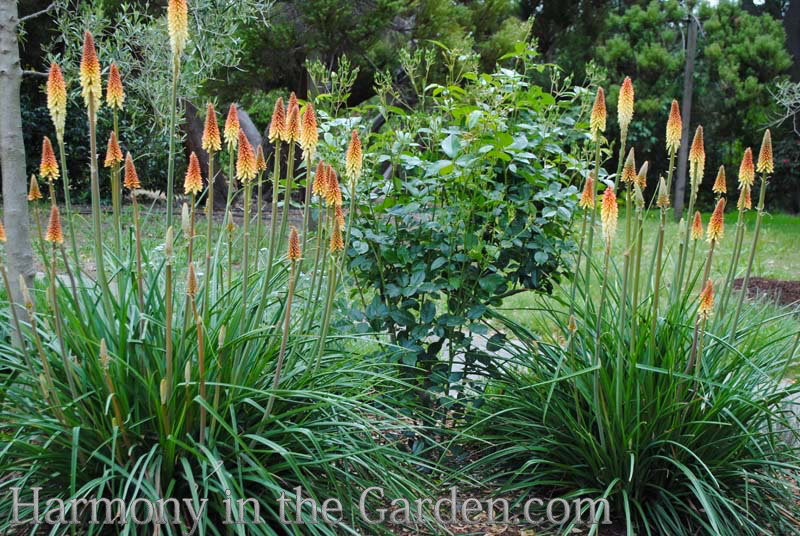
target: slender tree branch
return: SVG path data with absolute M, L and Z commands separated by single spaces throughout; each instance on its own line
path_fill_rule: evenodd
M 22 76 L 34 76 L 38 77 L 47 78 L 48 74 L 47 73 L 31 70 L 23 70 L 22 74 L 24 75 Z
M 22 17 L 18 20 L 18 24 L 45 14 L 55 8 L 57 4 L 56 2 L 52 2 L 49 6 L 44 9 Z

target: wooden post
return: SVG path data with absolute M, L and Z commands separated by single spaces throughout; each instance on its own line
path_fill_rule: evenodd
M 676 222 L 680 220 L 684 206 L 686 187 L 688 154 L 690 139 L 691 112 L 693 89 L 693 77 L 697 44 L 698 24 L 697 20 L 692 13 L 692 5 L 690 2 L 689 9 L 688 31 L 683 91 L 681 107 L 682 124 L 681 143 L 679 151 L 677 169 L 678 173 L 675 186 L 674 205 L 674 216 Z

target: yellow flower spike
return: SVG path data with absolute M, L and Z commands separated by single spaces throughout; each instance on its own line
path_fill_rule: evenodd
M 754 184 L 755 178 L 755 171 L 751 148 L 748 147 L 745 151 L 739 169 L 739 185 L 741 189 L 744 186 L 750 187 Z
M 678 151 L 681 142 L 682 128 L 682 121 L 677 100 L 673 99 L 666 127 L 666 149 L 669 154 L 674 155 Z
M 604 91 L 602 87 L 598 87 L 591 113 L 590 120 L 590 131 L 593 139 L 597 140 L 600 132 L 604 132 L 606 128 L 606 119 L 607 115 L 605 97 Z
M 322 200 L 327 205 L 332 205 L 335 201 L 335 194 L 332 190 L 332 178 L 335 178 L 335 172 L 330 164 L 326 164 L 325 171 L 320 183 L 320 187 L 322 191 Z
M 268 137 L 270 142 L 274 143 L 279 140 L 283 141 L 287 141 L 286 118 L 286 113 L 282 97 L 278 97 L 275 103 L 272 117 L 269 128 Z
M 80 66 L 80 82 L 82 89 L 82 94 L 86 106 L 88 107 L 90 102 L 94 102 L 95 109 L 99 106 L 102 96 L 100 66 L 97 56 L 94 41 L 92 36 L 87 30 L 84 35 L 83 51 Z
M 590 173 L 585 182 L 584 186 L 579 202 L 579 206 L 585 209 L 589 209 L 593 207 L 595 202 L 595 188 L 593 176 L 593 172 Z
M 740 194 L 739 198 L 737 202 L 737 209 L 742 211 L 752 209 L 751 191 L 749 186 L 745 185 L 740 189 Z
M 665 180 L 662 175 L 659 180 L 659 187 L 657 200 L 656 205 L 660 208 L 666 208 L 670 206 L 670 202 L 669 193 Z
M 702 219 L 699 211 L 696 211 L 694 215 L 690 236 L 690 239 L 694 241 L 701 239 L 703 235 Z
M 632 147 L 629 152 L 622 170 L 621 181 L 632 185 L 636 180 L 636 174 L 635 153 Z
M 770 174 L 774 172 L 774 167 L 772 146 L 770 130 L 768 128 L 764 133 L 758 159 L 757 171 L 761 173 L 766 173 Z
M 235 148 L 238 140 L 238 135 L 240 127 L 236 105 L 232 103 L 229 108 L 224 128 L 224 136 L 225 142 L 228 146 L 229 150 Z
M 38 182 L 36 179 L 35 175 L 31 175 L 31 178 L 28 195 L 27 197 L 28 201 L 37 201 L 42 199 L 43 197 L 39 188 Z
M 240 129 L 238 139 L 238 155 L 236 165 L 236 176 L 240 181 L 245 182 L 254 179 L 258 172 L 255 157 L 252 146 L 243 131 Z
M 287 114 L 286 141 L 291 142 L 298 142 L 300 137 L 300 123 L 299 106 L 294 92 L 292 91 L 287 109 Z
M 362 150 L 362 145 L 360 139 L 356 130 L 352 130 L 351 139 L 346 154 L 346 174 L 353 182 L 361 176 L 362 172 L 363 157 Z
M 116 133 L 112 130 L 108 141 L 106 154 L 104 164 L 105 167 L 110 167 L 123 161 L 123 156 L 117 140 Z
M 613 187 L 607 186 L 604 192 L 601 204 L 601 214 L 602 232 L 608 246 L 610 246 L 612 240 L 616 232 L 618 217 L 618 208 L 617 199 Z
M 140 189 L 141 185 L 134 164 L 131 154 L 128 152 L 125 159 L 124 180 L 124 187 L 130 190 Z
M 264 154 L 262 145 L 258 145 L 256 152 L 256 168 L 258 172 L 263 172 L 267 170 L 267 163 Z
M 692 175 L 693 180 L 696 180 L 698 184 L 702 181 L 702 177 L 704 172 L 705 161 L 706 157 L 704 149 L 703 130 L 703 126 L 698 126 L 695 133 L 689 154 L 688 159 L 691 165 Z
M 713 192 L 721 195 L 727 193 L 727 189 L 726 180 L 725 170 L 723 164 L 719 168 L 717 176 L 714 184 L 712 190 Z
M 341 231 L 341 226 L 338 218 L 334 218 L 333 231 L 331 235 L 330 244 L 330 252 L 335 254 L 335 253 L 344 249 L 344 245 L 342 236 Z
M 724 198 L 720 198 L 710 219 L 707 229 L 707 239 L 709 242 L 713 240 L 719 241 L 724 236 L 724 212 L 725 202 Z
M 124 91 L 119 71 L 116 63 L 112 62 L 107 83 L 106 96 L 106 102 L 110 108 L 120 110 L 122 109 L 125 97 Z
M 296 227 L 292 225 L 290 232 L 289 238 L 288 255 L 289 260 L 293 262 L 300 260 L 301 256 L 301 251 L 298 232 Z
M 314 156 L 318 142 L 318 133 L 316 117 L 313 106 L 309 101 L 305 108 L 300 126 L 299 141 L 300 145 L 303 150 L 306 157 L 310 159 Z
M 203 184 L 199 161 L 195 152 L 190 153 L 189 163 L 185 177 L 184 184 L 184 191 L 186 195 L 195 194 L 199 194 L 202 190 Z
M 712 312 L 714 299 L 713 294 L 713 284 L 711 279 L 708 279 L 700 295 L 699 300 L 698 316 L 703 320 L 707 320 Z
M 43 139 L 41 159 L 40 162 L 40 176 L 51 181 L 57 179 L 60 175 L 59 167 L 56 160 L 51 142 L 49 138 L 46 135 Z
M 202 137 L 202 148 L 209 154 L 210 154 L 220 151 L 222 147 L 215 109 L 212 103 L 210 101 L 207 105 L 207 113 L 205 119 L 203 136 Z
M 168 30 L 173 58 L 178 59 L 183 52 L 188 38 L 188 9 L 186 0 L 169 0 L 167 8 L 167 16 Z
M 56 131 L 59 138 L 63 138 L 66 114 L 67 98 L 65 82 L 60 67 L 55 63 L 51 63 L 46 87 L 47 99 L 47 106 Z
M 640 168 L 635 178 L 635 183 L 641 190 L 643 193 L 646 188 L 647 181 L 646 180 L 649 165 L 648 161 L 645 161 Z
M 634 89 L 630 77 L 626 77 L 620 89 L 618 104 L 618 119 L 620 126 L 622 132 L 627 132 L 628 127 L 632 119 L 634 111 Z
M 325 163 L 320 159 L 313 179 L 312 192 L 314 196 L 324 197 L 327 186 L 326 172 L 327 172 Z
M 2 220 L 0 220 L 0 242 L 4 243 L 7 241 L 7 237 L 4 225 L 3 224 Z
M 63 237 L 59 212 L 57 205 L 53 204 L 51 208 L 51 212 L 45 239 L 46 241 L 59 244 L 63 243 Z
M 189 264 L 187 276 L 187 285 L 186 289 L 187 295 L 194 297 L 197 293 L 197 281 L 193 262 L 190 262 Z

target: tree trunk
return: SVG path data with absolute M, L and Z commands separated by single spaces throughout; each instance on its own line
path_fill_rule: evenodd
M 678 174 L 675 187 L 674 206 L 674 217 L 676 221 L 680 220 L 684 206 L 686 186 L 688 153 L 690 141 L 690 129 L 693 88 L 693 78 L 698 30 L 696 18 L 689 13 L 689 21 L 683 91 L 681 107 L 682 125 L 681 142 L 677 170 Z
M 793 59 L 793 64 L 790 71 L 793 81 L 800 82 L 800 0 L 791 0 L 785 13 L 783 22 L 787 38 L 787 48 Z
M 14 301 L 20 305 L 22 300 L 20 292 L 18 274 L 22 274 L 30 284 L 34 274 L 34 259 L 30 243 L 25 160 L 20 103 L 20 87 L 22 75 L 17 34 L 18 15 L 16 0 L 0 0 L 0 163 L 2 172 L 3 214 L 8 240 L 5 246 L 9 276 Z

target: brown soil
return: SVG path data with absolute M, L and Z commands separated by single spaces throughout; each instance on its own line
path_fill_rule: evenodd
M 748 297 L 752 297 L 765 296 L 773 300 L 782 305 L 796 304 L 800 304 L 800 281 L 787 281 L 755 277 L 749 279 L 747 293 Z M 734 288 L 739 289 L 742 287 L 742 279 L 736 279 L 734 282 Z

